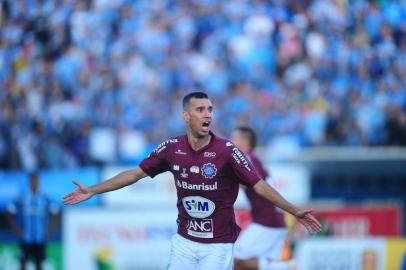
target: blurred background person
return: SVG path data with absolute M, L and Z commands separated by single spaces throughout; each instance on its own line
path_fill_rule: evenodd
M 251 213 L 252 221 L 239 237 L 235 245 L 235 249 L 234 253 L 236 270 L 255 270 L 288 269 L 292 266 L 293 262 L 289 261 L 290 251 L 287 236 L 288 232 L 285 222 L 283 213 L 276 207 L 267 201 L 250 189 L 244 188 L 244 190 L 251 206 Z M 255 131 L 251 128 L 246 126 L 240 126 L 235 128 L 232 134 L 231 139 L 234 144 L 244 152 L 253 165 L 260 177 L 269 181 L 270 175 L 262 163 L 254 152 L 257 144 L 257 139 Z
M 38 174 L 34 173 L 30 173 L 28 182 L 29 186 L 27 191 L 23 191 L 17 200 L 9 206 L 9 225 L 19 238 L 20 242 L 20 269 L 25 270 L 29 261 L 33 262 L 36 270 L 40 270 L 43 269 L 43 263 L 46 258 L 46 245 L 48 240 L 52 234 L 56 230 L 57 222 L 55 216 L 58 211 L 57 206 L 50 201 L 46 196 L 39 191 L 40 180 Z
M 110 3 L 102 0 L 86 1 L 22 1 L 2 0 L 0 7 L 0 64 L 0 167 L 22 169 L 74 167 L 112 163 L 137 163 L 165 137 L 173 137 L 182 130 L 182 122 L 175 119 L 179 109 L 176 104 L 188 89 L 200 88 L 216 99 L 216 107 L 227 113 L 218 116 L 216 129 L 225 137 L 237 125 L 249 124 L 257 131 L 259 144 L 273 146 L 283 141 L 286 145 L 299 148 L 319 145 L 360 146 L 405 145 L 406 120 L 406 48 L 405 5 L 403 1 L 330 0 L 326 1 L 185 1 L 166 0 L 150 2 L 121 0 Z M 156 125 L 163 119 L 172 125 Z M 155 103 L 161 110 L 153 110 L 150 103 Z

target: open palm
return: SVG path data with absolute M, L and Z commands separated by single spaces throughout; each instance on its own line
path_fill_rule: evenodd
M 68 194 L 63 197 L 63 203 L 66 204 L 70 205 L 71 204 L 76 204 L 86 200 L 92 197 L 94 194 L 90 192 L 88 187 L 76 181 L 73 181 L 73 182 L 78 188 L 74 191 Z
M 305 226 L 309 233 L 317 233 L 321 231 L 322 227 L 322 226 L 318 220 L 311 214 L 312 210 L 303 210 L 298 213 L 296 213 L 296 216 L 299 222 L 304 226 Z

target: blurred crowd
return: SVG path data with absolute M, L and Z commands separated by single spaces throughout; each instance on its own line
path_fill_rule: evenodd
M 233 127 L 239 124 L 249 124 L 257 130 L 261 145 L 269 145 L 278 141 L 303 147 L 315 145 L 406 145 L 406 1 L 384 0 L 376 1 L 368 0 L 221 0 L 81 0 L 0 0 L 0 168 L 22 168 L 28 170 L 43 168 L 74 167 L 102 162 L 127 162 L 139 158 L 164 139 L 185 132 L 181 116 L 181 97 L 190 90 L 205 90 L 214 102 L 215 129 L 220 135 L 228 136 Z

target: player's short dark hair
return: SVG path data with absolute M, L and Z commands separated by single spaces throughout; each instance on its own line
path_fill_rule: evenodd
M 254 149 L 257 145 L 257 136 L 254 130 L 251 128 L 247 126 L 239 126 L 234 129 L 238 131 L 243 134 L 242 135 L 248 139 L 251 149 Z
M 190 101 L 192 98 L 201 99 L 207 99 L 209 98 L 207 94 L 203 92 L 192 92 L 184 96 L 182 103 L 183 108 L 185 111 L 188 105 L 189 105 Z

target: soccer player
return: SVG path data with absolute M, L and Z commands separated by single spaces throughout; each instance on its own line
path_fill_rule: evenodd
M 233 266 L 233 245 L 241 229 L 236 225 L 233 206 L 239 190 L 239 183 L 244 184 L 282 209 L 292 214 L 311 232 L 319 232 L 322 226 L 311 214 L 311 210 L 301 210 L 287 201 L 258 175 L 245 155 L 230 141 L 217 136 L 209 129 L 212 122 L 213 106 L 207 95 L 202 92 L 193 92 L 186 95 L 183 99 L 183 109 L 182 116 L 187 128 L 186 134 L 163 142 L 145 159 L 135 168 L 121 173 L 104 182 L 88 187 L 74 180 L 78 188 L 64 197 L 64 204 L 74 204 L 88 199 L 94 195 L 118 189 L 134 183 L 147 176 L 153 177 L 168 170 L 173 173 L 177 190 L 178 226 L 177 232 L 172 239 L 169 270 L 200 269 L 232 270 Z
M 257 194 L 255 190 L 246 188 L 245 193 L 251 205 L 251 211 L 252 221 L 242 233 L 235 243 L 234 255 L 235 259 L 235 270 L 247 270 L 288 269 L 289 265 L 289 261 L 281 261 L 283 250 L 286 243 L 287 230 L 284 219 L 283 213 L 263 197 Z M 235 129 L 232 134 L 231 140 L 246 156 L 249 159 L 259 175 L 262 179 L 266 179 L 269 175 L 261 162 L 254 152 L 257 142 L 256 133 L 251 127 L 241 126 Z
M 20 269 L 24 270 L 28 261 L 33 260 L 36 270 L 42 269 L 42 264 L 46 257 L 46 243 L 50 234 L 56 225 L 56 215 L 58 212 L 58 207 L 53 203 L 43 194 L 39 190 L 39 176 L 35 173 L 31 173 L 29 176 L 29 192 L 22 194 L 17 201 L 9 206 L 9 210 L 10 214 L 8 219 L 11 227 L 19 237 L 21 242 L 20 245 L 21 250 L 20 261 Z M 15 222 L 12 215 L 16 216 L 19 222 Z

